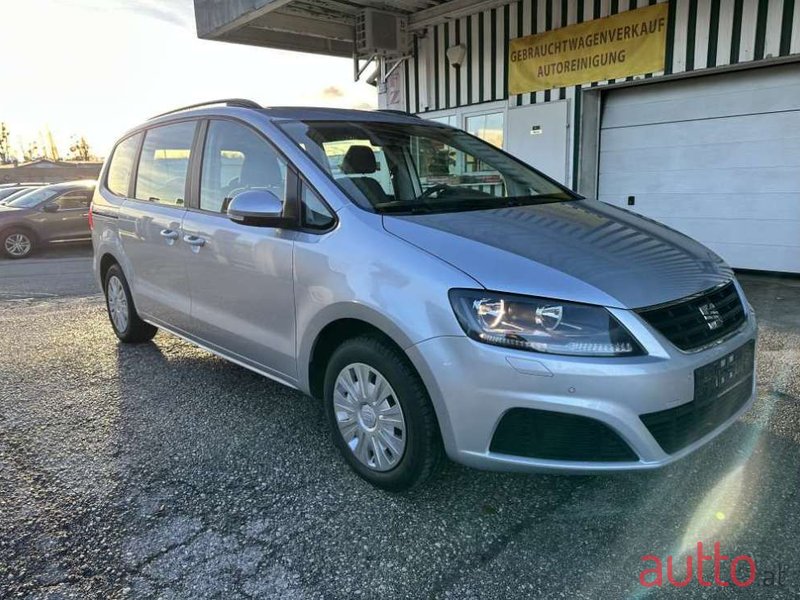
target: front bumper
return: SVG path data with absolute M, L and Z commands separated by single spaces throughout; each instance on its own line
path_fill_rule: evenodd
M 693 353 L 681 352 L 631 311 L 611 309 L 612 314 L 644 345 L 648 356 L 625 358 L 594 358 L 559 356 L 512 350 L 479 343 L 465 337 L 440 337 L 427 340 L 406 350 L 423 378 L 435 407 L 447 453 L 452 460 L 477 468 L 507 471 L 549 471 L 569 473 L 587 473 L 657 468 L 678 460 L 711 440 L 738 419 L 753 404 L 755 389 L 754 375 L 746 401 L 730 416 L 700 438 L 669 454 L 662 448 L 639 417 L 677 407 L 694 401 L 694 370 L 724 357 L 757 337 L 757 328 L 752 309 L 747 306 L 747 319 L 740 329 L 712 347 Z M 628 444 L 639 460 L 556 460 L 499 453 L 491 450 L 493 436 L 504 414 L 517 407 L 588 417 L 604 424 Z

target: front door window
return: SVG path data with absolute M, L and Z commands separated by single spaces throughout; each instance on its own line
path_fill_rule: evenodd
M 238 194 L 244 191 L 255 189 L 267 190 L 275 194 L 283 202 L 285 197 L 287 163 L 268 142 L 249 127 L 228 121 L 212 120 L 209 125 L 207 134 L 201 174 L 200 209 L 212 212 L 225 212 L 230 201 Z

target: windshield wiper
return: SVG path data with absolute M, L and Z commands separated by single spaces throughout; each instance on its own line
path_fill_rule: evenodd
M 505 199 L 509 206 L 520 206 L 546 203 L 554 201 L 567 201 L 580 199 L 580 197 L 571 197 L 561 193 L 555 194 L 542 194 L 523 196 L 509 197 Z
M 395 213 L 418 214 L 425 214 L 434 212 L 434 209 L 427 205 L 416 204 L 412 205 L 408 204 L 399 204 L 392 202 L 390 203 L 380 203 L 373 205 L 377 210 L 384 213 Z
M 424 203 L 409 203 L 401 201 L 395 201 L 375 204 L 374 208 L 380 212 L 391 214 L 426 214 L 448 212 L 458 212 L 478 210 L 487 210 L 528 206 L 582 199 L 578 196 L 574 198 L 564 194 L 540 194 L 525 196 L 505 197 L 455 198 L 445 200 L 431 199 Z

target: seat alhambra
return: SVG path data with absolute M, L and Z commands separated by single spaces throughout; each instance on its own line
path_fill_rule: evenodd
M 155 117 L 123 134 L 103 168 L 92 205 L 94 265 L 115 334 L 123 342 L 148 342 L 160 328 L 227 359 L 322 401 L 335 445 L 358 476 L 390 491 L 410 488 L 429 477 L 443 457 L 481 469 L 578 473 L 650 469 L 674 462 L 710 441 L 746 411 L 754 399 L 755 316 L 730 268 L 712 251 L 676 231 L 628 211 L 582 197 L 505 152 L 460 130 L 407 114 L 314 108 L 263 108 L 249 101 L 233 100 L 196 105 Z

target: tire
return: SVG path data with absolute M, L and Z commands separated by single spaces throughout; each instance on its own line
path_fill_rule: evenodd
M 405 491 L 421 484 L 435 472 L 443 457 L 441 437 L 434 410 L 424 384 L 403 352 L 377 336 L 363 336 L 346 341 L 334 351 L 327 365 L 324 386 L 325 409 L 335 444 L 350 467 L 361 477 L 375 486 L 393 492 Z M 366 383 L 366 394 L 359 387 L 359 381 Z M 374 393 L 380 387 L 382 392 Z
M 34 235 L 27 229 L 13 227 L 4 231 L 0 235 L 0 246 L 5 256 L 14 259 L 21 259 L 29 256 L 35 251 L 37 243 Z
M 110 267 L 105 275 L 104 286 L 108 316 L 115 334 L 123 343 L 137 343 L 149 341 L 154 337 L 158 330 L 156 327 L 141 320 L 136 311 L 127 281 L 120 267 L 115 264 Z

